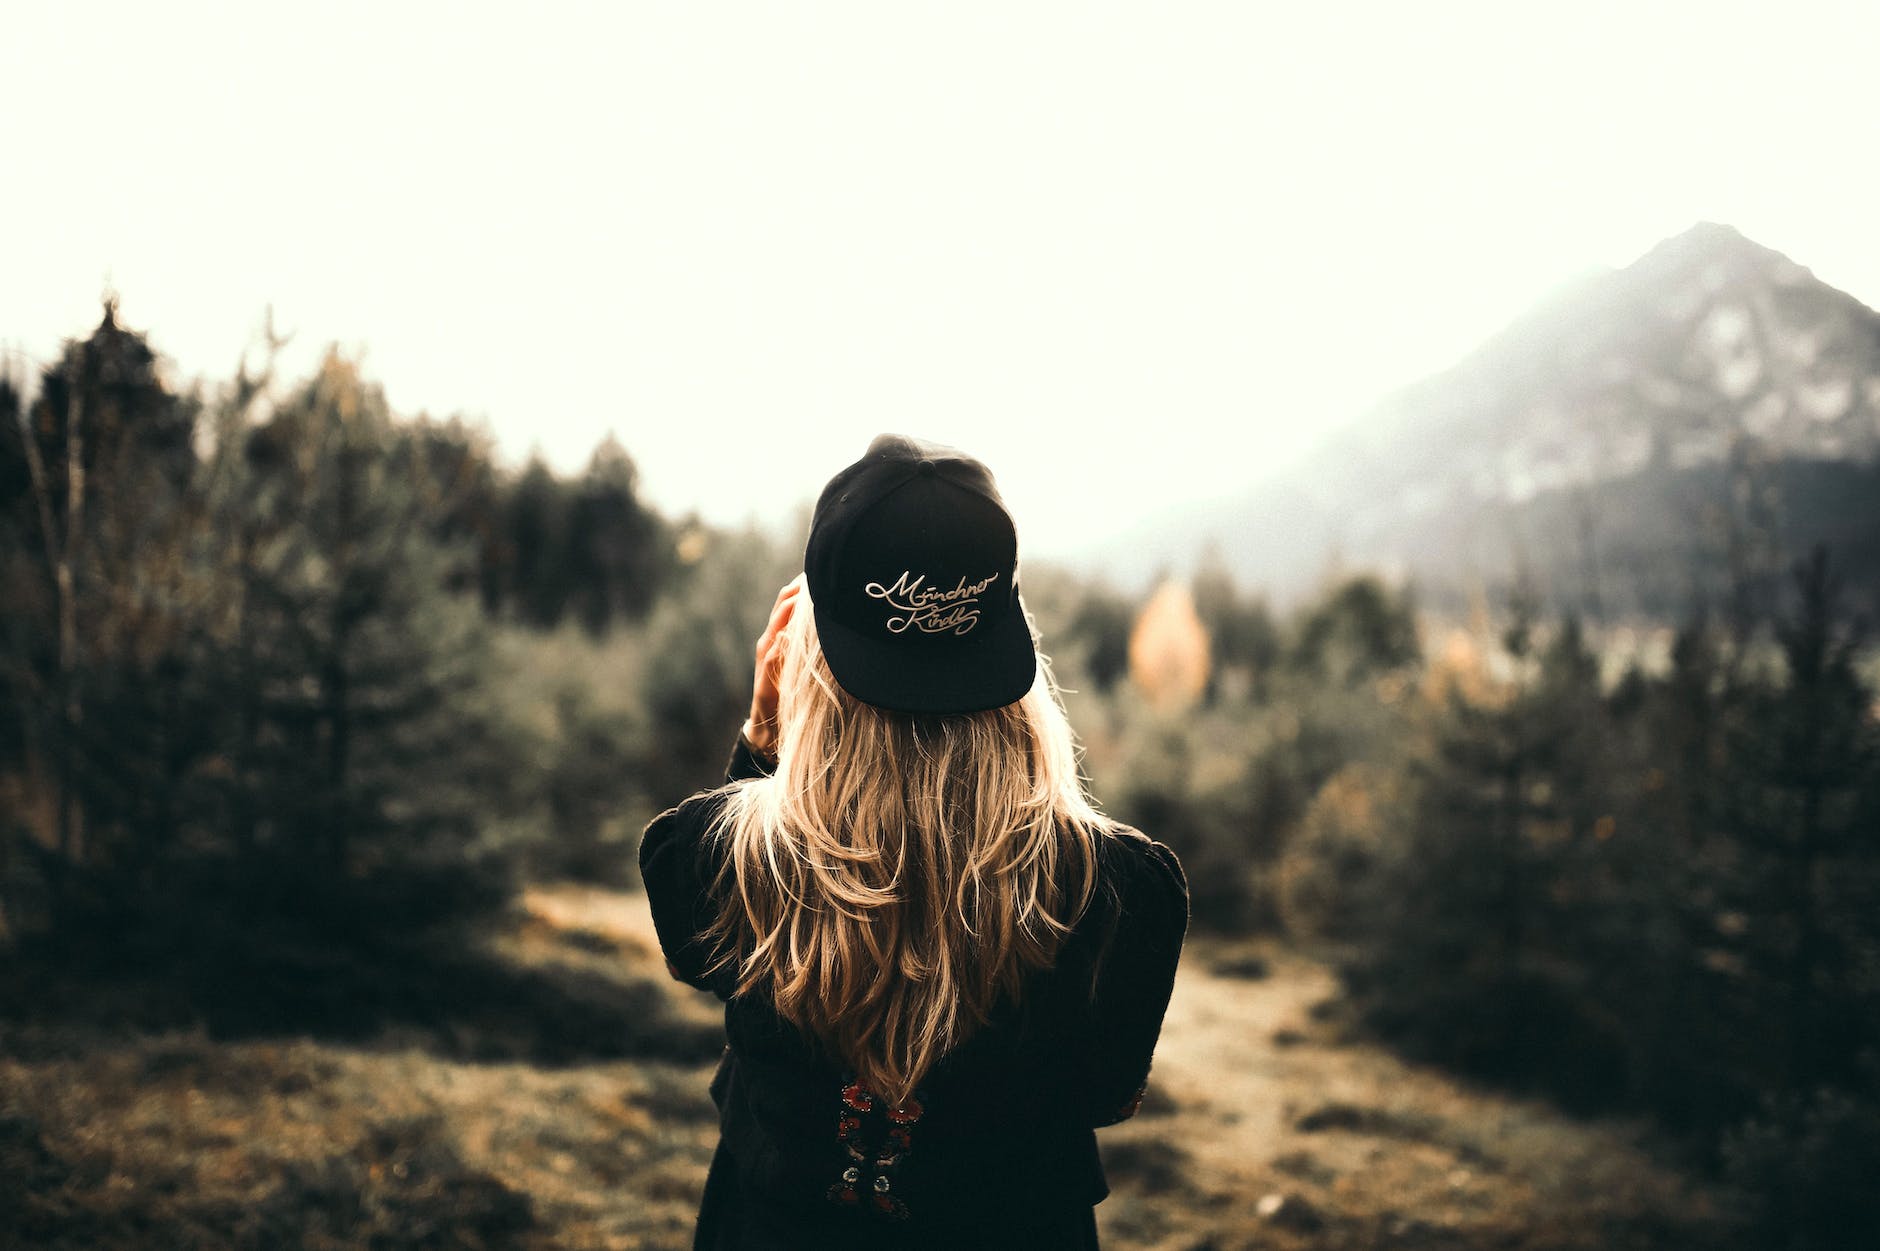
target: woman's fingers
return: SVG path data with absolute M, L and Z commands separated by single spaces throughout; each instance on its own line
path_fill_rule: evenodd
M 758 641 L 756 649 L 760 667 L 767 652 L 771 650 L 792 615 L 798 593 L 802 590 L 803 576 L 799 575 L 779 591 L 766 626 Z
M 751 710 L 745 732 L 754 747 L 763 752 L 774 753 L 777 711 L 783 654 L 781 643 L 782 634 L 793 614 L 799 593 L 804 585 L 800 575 L 779 591 L 768 621 L 755 646 L 755 672 Z

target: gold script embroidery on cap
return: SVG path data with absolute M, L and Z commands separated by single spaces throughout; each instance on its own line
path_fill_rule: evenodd
M 927 585 L 927 576 L 904 571 L 891 586 L 871 581 L 864 589 L 870 597 L 883 600 L 893 612 L 884 623 L 891 633 L 900 634 L 911 628 L 930 634 L 951 632 L 956 635 L 967 634 L 979 621 L 978 598 L 999 578 L 996 572 L 978 581 L 968 582 L 962 577 L 953 588 L 947 589 Z

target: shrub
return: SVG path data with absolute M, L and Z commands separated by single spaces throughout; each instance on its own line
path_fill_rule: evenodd
M 1874 1163 L 1880 1160 L 1880 1102 L 1869 1093 L 1822 1087 L 1806 1095 L 1787 1095 L 1765 1099 L 1762 1111 L 1726 1136 L 1723 1148 L 1725 1171 L 1740 1205 L 1740 1213 L 1758 1246 L 1775 1251 L 1850 1251 L 1871 1246 L 1875 1231 L 1880 1228 L 1880 1187 L 1874 1186 Z

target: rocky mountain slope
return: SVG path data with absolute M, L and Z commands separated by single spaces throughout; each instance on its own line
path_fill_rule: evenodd
M 1549 298 L 1449 369 L 1394 393 L 1298 469 L 1211 513 L 1189 513 L 1120 543 L 1108 556 L 1124 572 L 1179 562 L 1211 543 L 1235 570 L 1285 599 L 1337 566 L 1375 567 L 1416 578 L 1438 600 L 1502 588 L 1519 575 L 1559 605 L 1599 616 L 1685 612 L 1693 603 L 1763 598 L 1796 553 L 1825 540 L 1870 595 L 1880 576 L 1880 314 L 1726 225 L 1701 224 L 1660 244 L 1626 269 L 1593 275 Z

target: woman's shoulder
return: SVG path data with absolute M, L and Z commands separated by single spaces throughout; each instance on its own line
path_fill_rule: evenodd
M 642 868 L 683 848 L 699 853 L 710 843 L 710 835 L 719 824 L 733 787 L 728 786 L 698 793 L 667 809 L 651 820 L 643 831 L 639 854 Z
M 1125 912 L 1151 911 L 1164 914 L 1185 928 L 1188 916 L 1189 894 L 1185 873 L 1178 856 L 1171 848 L 1131 826 L 1115 821 L 1106 821 L 1098 859 L 1109 886 Z
M 656 828 L 666 830 L 709 827 L 722 813 L 732 793 L 736 788 L 733 783 L 712 789 L 701 791 L 668 808 L 652 819 L 646 828 L 649 832 Z
M 1102 844 L 1108 853 L 1105 860 L 1119 871 L 1173 879 L 1185 886 L 1185 875 L 1178 856 L 1172 849 L 1136 828 L 1114 820 L 1104 822 L 1104 837 Z

